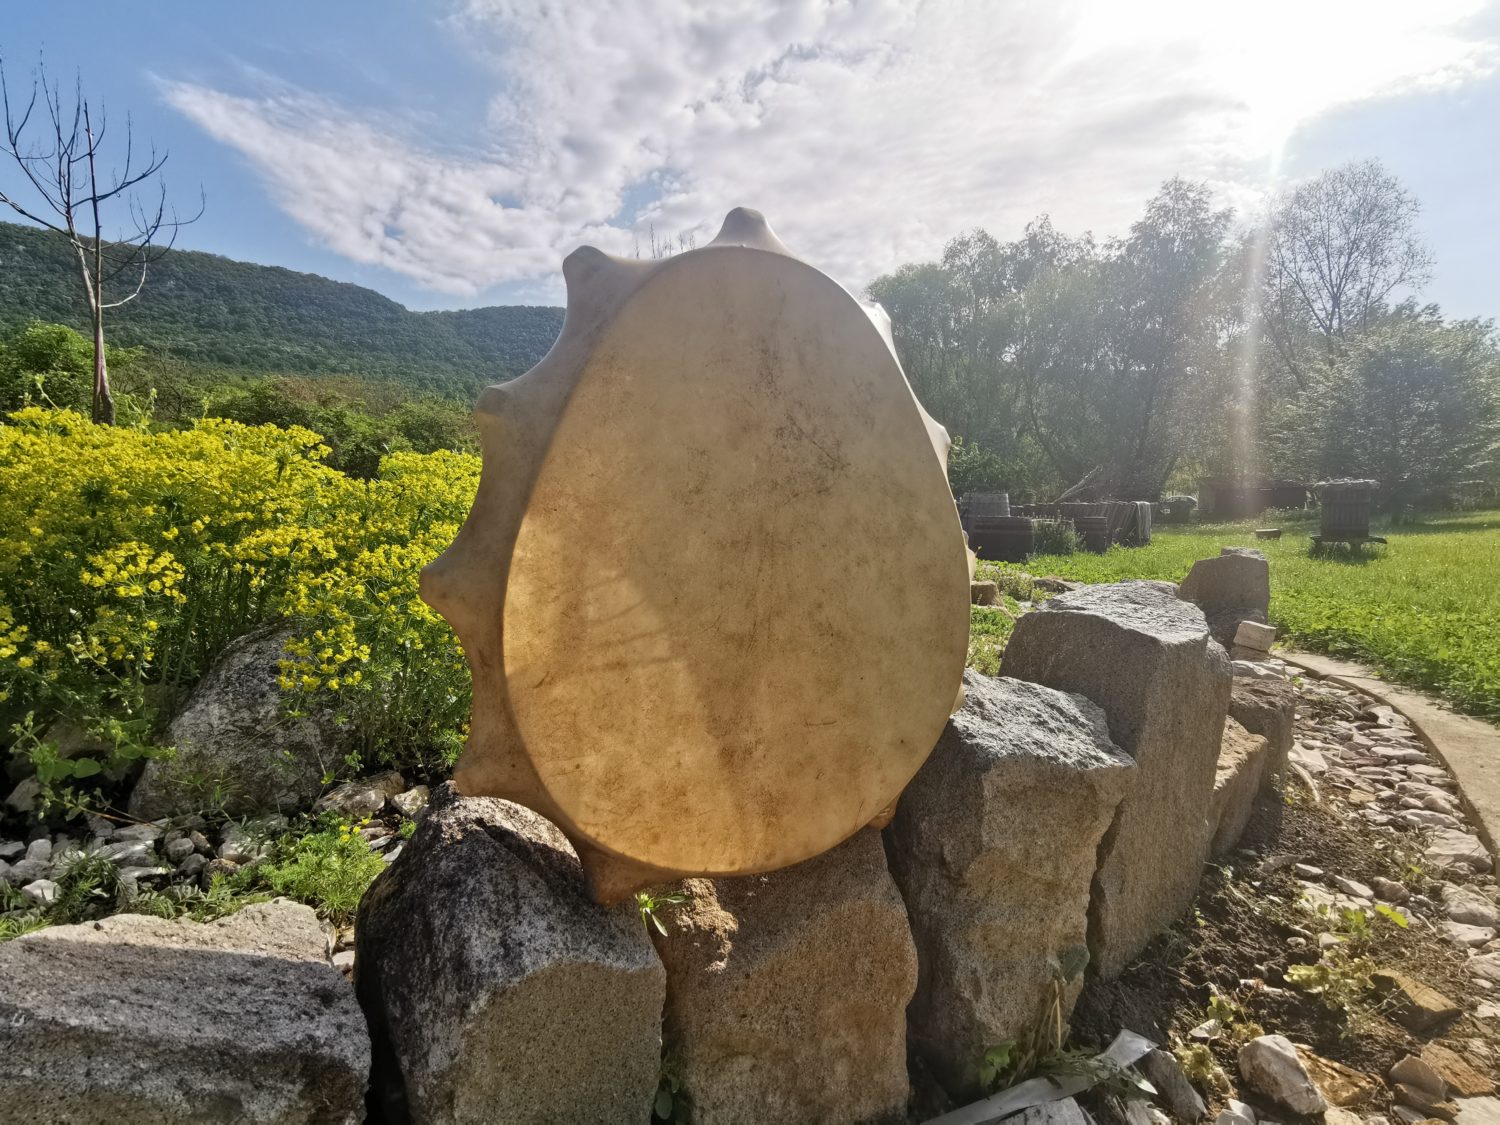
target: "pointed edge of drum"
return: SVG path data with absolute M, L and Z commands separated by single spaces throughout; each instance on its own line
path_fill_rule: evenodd
M 760 211 L 745 207 L 736 207 L 726 215 L 719 232 L 708 245 L 712 247 L 736 246 L 756 249 L 796 258 L 774 232 Z

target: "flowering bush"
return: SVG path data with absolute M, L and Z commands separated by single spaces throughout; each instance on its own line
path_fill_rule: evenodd
M 444 622 L 417 597 L 417 571 L 451 540 L 477 488 L 479 460 L 463 453 L 397 454 L 386 458 L 376 479 L 356 481 L 324 465 L 327 448 L 312 431 L 203 419 L 190 429 L 160 432 L 96 426 L 72 411 L 26 408 L 0 426 L 0 722 L 15 735 L 12 748 L 49 764 L 52 780 L 119 775 L 130 758 L 154 752 L 152 734 L 225 643 L 272 618 L 287 617 L 298 627 L 281 669 L 289 706 L 329 708 L 354 728 L 359 753 L 397 764 L 432 762 L 452 752 L 468 711 L 468 678 L 460 648 Z M 49 750 L 49 734 L 63 724 L 78 728 L 106 752 L 100 767 L 78 764 Z

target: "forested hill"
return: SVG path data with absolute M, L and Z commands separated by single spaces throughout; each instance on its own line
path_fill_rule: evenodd
M 287 269 L 240 262 L 207 253 L 175 250 L 154 265 L 145 291 L 135 301 L 111 314 L 110 343 L 144 347 L 152 355 L 173 357 L 195 368 L 254 374 L 339 374 L 390 378 L 423 390 L 470 393 L 477 387 L 524 372 L 547 351 L 561 327 L 564 309 L 552 307 L 507 306 L 458 311 L 416 313 L 369 289 Z M 88 331 L 77 270 L 60 238 L 35 228 L 0 223 L 0 334 L 36 320 L 67 324 Z

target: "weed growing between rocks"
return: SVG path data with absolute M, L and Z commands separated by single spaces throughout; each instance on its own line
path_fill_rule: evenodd
M 46 876 L 23 890 L 0 880 L 0 942 L 49 926 L 90 921 L 121 912 L 208 922 L 233 914 L 246 906 L 283 896 L 310 905 L 342 931 L 350 927 L 361 896 L 416 827 L 412 818 L 390 814 L 380 823 L 367 816 L 357 820 L 328 812 L 290 822 L 278 817 L 225 823 L 217 847 L 209 844 L 201 818 L 183 818 L 199 827 L 134 826 L 134 840 L 81 844 L 63 838 L 46 861 Z
M 372 850 L 360 830 L 369 826 L 370 818 L 365 816 L 357 825 L 326 812 L 315 823 L 315 827 L 304 834 L 285 837 L 278 848 L 278 858 L 261 869 L 261 877 L 275 892 L 311 905 L 336 922 L 350 922 L 365 891 L 386 866 L 383 857 Z
M 995 606 L 972 605 L 967 661 L 967 666 L 987 675 L 998 675 L 1001 654 L 1015 624 L 1016 616 L 1022 611 L 1018 602 L 1008 595 L 1002 595 L 1003 604 Z

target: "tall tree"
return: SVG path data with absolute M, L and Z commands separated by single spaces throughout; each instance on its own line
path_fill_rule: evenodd
M 1265 236 L 1265 280 L 1260 301 L 1266 334 L 1299 387 L 1309 386 L 1308 364 L 1334 356 L 1345 339 L 1378 319 L 1398 291 L 1418 292 L 1430 276 L 1431 258 L 1415 229 L 1421 205 L 1377 160 L 1351 162 L 1325 172 L 1283 195 L 1274 207 Z M 1309 355 L 1308 342 L 1322 345 Z
M 12 105 L 3 63 L 0 59 L 0 91 L 6 122 L 4 149 L 22 173 L 23 188 L 35 198 L 29 204 L 13 191 L 0 189 L 0 201 L 22 216 L 66 239 L 75 256 L 92 326 L 93 368 L 92 412 L 95 421 L 113 425 L 116 410 L 109 382 L 105 336 L 105 312 L 134 300 L 144 289 L 150 265 L 171 248 L 180 227 L 197 219 L 203 210 L 184 220 L 170 207 L 161 173 L 168 156 L 151 147 L 143 163 L 135 150 L 130 120 L 126 120 L 119 166 L 107 171 L 104 145 L 108 129 L 106 110 L 84 97 L 80 81 L 66 98 L 61 84 L 50 83 L 43 63 L 33 73 L 31 93 L 24 107 Z M 116 222 L 117 236 L 105 240 L 106 214 Z
M 1474 320 L 1443 323 L 1432 309 L 1419 310 L 1407 303 L 1355 336 L 1333 364 L 1320 371 L 1312 385 L 1289 405 L 1285 414 L 1286 439 L 1291 455 L 1308 476 L 1356 476 L 1378 479 L 1394 508 L 1424 486 L 1450 484 L 1473 477 L 1493 477 L 1500 448 L 1500 353 L 1492 322 Z

